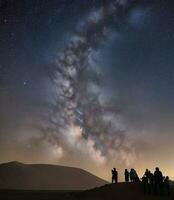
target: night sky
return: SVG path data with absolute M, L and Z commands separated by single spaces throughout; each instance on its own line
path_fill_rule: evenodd
M 167 175 L 174 178 L 174 161 L 173 157 L 174 151 L 173 143 L 174 139 L 174 43 L 174 2 L 170 0 L 66 0 L 0 0 L 0 162 L 15 160 L 27 163 L 48 163 L 80 167 L 109 180 L 110 176 L 110 168 L 115 167 L 122 173 L 123 169 L 135 167 L 141 176 L 146 167 L 152 170 L 157 166 Z

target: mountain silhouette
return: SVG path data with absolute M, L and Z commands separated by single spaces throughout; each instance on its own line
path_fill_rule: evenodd
M 96 187 L 101 186 L 108 183 L 106 181 L 84 170 L 79 168 L 62 166 L 57 165 L 37 164 L 25 164 L 18 162 L 14 161 L 12 162 L 0 164 L 0 189 L 11 189 L 34 190 L 82 190 Z

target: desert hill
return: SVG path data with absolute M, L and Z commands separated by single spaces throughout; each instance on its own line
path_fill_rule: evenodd
M 97 177 L 86 171 L 79 168 L 60 166 L 56 165 L 36 164 L 25 164 L 18 162 L 10 162 L 8 163 L 0 164 L 0 189 L 11 189 L 34 190 L 82 190 L 92 188 L 106 184 L 107 182 L 98 177 Z

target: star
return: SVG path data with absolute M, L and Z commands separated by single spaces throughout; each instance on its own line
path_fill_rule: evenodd
M 8 20 L 5 18 L 4 20 L 4 24 L 7 24 Z

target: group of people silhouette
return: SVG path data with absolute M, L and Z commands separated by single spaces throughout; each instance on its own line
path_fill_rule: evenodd
M 159 169 L 157 166 L 154 173 L 151 173 L 151 171 L 147 169 L 146 170 L 143 177 L 142 176 L 142 180 L 143 186 L 144 194 L 151 194 L 162 195 L 164 194 L 169 195 L 170 193 L 170 184 L 169 177 L 167 176 L 165 177 Z
M 163 195 L 169 195 L 170 193 L 170 181 L 168 176 L 165 177 L 159 169 L 160 168 L 156 167 L 154 173 L 147 169 L 146 170 L 142 178 L 140 179 L 135 169 L 131 168 L 130 173 L 126 168 L 124 172 L 125 182 L 141 182 L 142 184 L 143 189 L 145 196 L 146 194 Z M 117 183 L 118 181 L 118 173 L 115 167 L 111 170 L 112 174 L 112 183 Z

